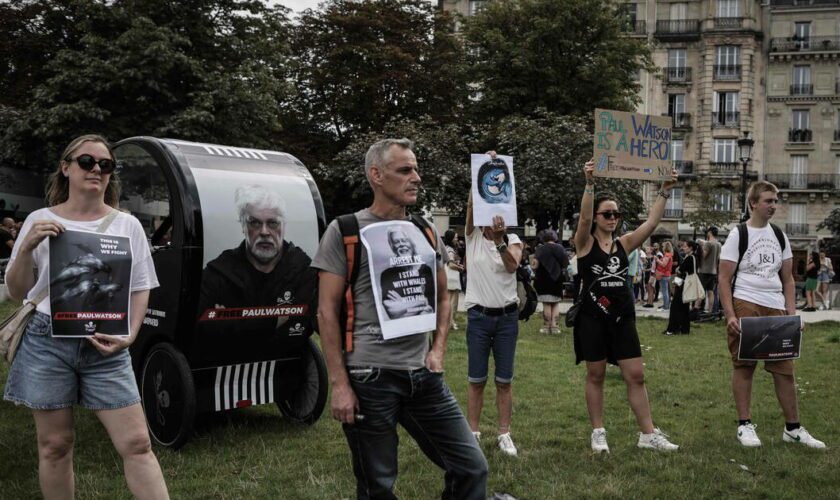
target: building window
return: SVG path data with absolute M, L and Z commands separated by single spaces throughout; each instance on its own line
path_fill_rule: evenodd
M 790 187 L 796 189 L 803 189 L 807 187 L 808 155 L 791 155 L 791 172 Z
M 684 156 L 684 139 L 676 139 L 672 141 L 672 156 L 673 160 L 678 161 L 682 161 Z
M 810 47 L 811 27 L 811 22 L 795 22 L 794 27 L 794 35 L 793 40 L 796 42 L 795 47 L 801 49 L 806 49 Z
M 487 0 L 469 0 L 469 10 L 468 15 L 473 16 L 480 12 L 485 6 Z
M 690 80 L 686 65 L 686 61 L 687 57 L 686 53 L 686 49 L 670 49 L 668 52 L 668 64 L 666 70 L 667 81 L 672 82 L 686 82 Z
M 739 92 L 713 92 L 713 106 L 712 123 L 713 127 L 731 127 L 738 128 L 740 123 L 740 96 Z
M 806 203 L 790 203 L 788 206 L 788 224 L 785 231 L 789 234 L 797 235 L 808 234 L 806 209 L 807 207 Z
M 735 18 L 740 17 L 739 8 L 739 0 L 718 0 L 717 8 L 717 18 Z
M 669 94 L 669 98 L 668 111 L 669 115 L 673 117 L 677 117 L 685 113 L 685 94 Z
M 687 3 L 681 2 L 677 3 L 670 3 L 670 20 L 685 20 L 687 17 Z
M 736 80 L 740 79 L 740 66 L 739 47 L 732 45 L 716 46 L 716 56 L 714 70 L 714 78 L 718 80 Z
M 713 159 L 714 163 L 735 163 L 735 157 L 736 141 L 733 139 L 714 139 L 714 157 Z
M 810 129 L 810 114 L 809 110 L 792 110 L 792 128 L 802 130 L 806 129 Z
M 811 84 L 811 75 L 810 66 L 803 65 L 801 66 L 794 66 L 793 71 L 793 84 L 791 88 L 791 95 L 811 95 L 813 92 L 813 87 Z
M 712 210 L 720 212 L 732 212 L 732 193 L 724 191 L 718 191 L 712 194 Z
M 671 218 L 682 218 L 684 193 L 684 188 L 678 188 L 676 187 L 672 189 L 671 195 L 673 195 L 667 200 L 665 209 L 666 217 Z

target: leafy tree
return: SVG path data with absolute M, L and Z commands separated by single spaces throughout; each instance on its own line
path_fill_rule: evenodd
M 504 117 L 513 114 L 533 114 L 539 107 L 558 114 L 590 116 L 595 107 L 629 110 L 638 102 L 639 85 L 633 78 L 639 69 L 654 69 L 646 42 L 621 35 L 622 17 L 615 15 L 617 4 L 611 0 L 494 0 L 476 15 L 466 20 L 464 25 L 469 67 L 475 83 L 476 115 L 482 119 Z
M 125 0 L 108 3 L 92 0 L 42 2 L 47 10 L 61 5 L 65 23 L 84 35 L 77 40 L 57 42 L 54 56 L 47 60 L 32 89 L 17 103 L 8 104 L 1 116 L 5 132 L 0 140 L 4 159 L 9 163 L 42 166 L 54 163 L 57 152 L 71 138 L 83 132 L 98 132 L 112 138 L 140 135 L 165 136 L 266 148 L 274 143 L 281 129 L 277 111 L 289 92 L 284 71 L 288 50 L 286 9 L 269 9 L 257 0 L 191 0 L 183 2 L 155 2 Z M 26 22 L 40 22 L 41 12 L 24 9 L 24 1 L 18 14 L 34 16 Z M 37 59 L 40 54 L 28 53 L 26 57 Z
M 840 208 L 834 208 L 824 220 L 817 225 L 817 230 L 827 229 L 831 232 L 832 236 L 831 240 L 828 242 L 827 249 L 829 253 L 840 253 Z
M 693 182 L 692 189 L 686 189 L 686 198 L 694 202 L 696 208 L 692 211 L 685 214 L 684 219 L 694 229 L 701 232 L 712 226 L 720 227 L 737 221 L 738 216 L 735 212 L 715 210 L 715 195 L 722 192 L 731 191 L 731 186 L 727 183 L 723 183 L 707 177 L 702 177 Z

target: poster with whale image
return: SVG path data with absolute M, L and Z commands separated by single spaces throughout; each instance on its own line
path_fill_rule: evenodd
M 99 333 L 123 336 L 129 335 L 129 304 L 132 257 L 130 237 L 73 230 L 66 230 L 58 236 L 49 239 L 49 292 L 51 312 L 52 332 L 53 337 L 87 337 Z
M 518 225 L 516 200 L 515 181 L 513 167 L 513 156 L 497 155 L 495 159 L 486 154 L 471 154 L 471 169 L 473 208 L 473 222 L 475 226 L 491 226 L 493 217 L 499 215 L 505 219 L 505 225 L 509 227 Z

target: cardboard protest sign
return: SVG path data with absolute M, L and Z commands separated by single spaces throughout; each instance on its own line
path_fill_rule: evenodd
M 132 260 L 132 255 L 130 238 L 82 231 L 68 230 L 56 237 L 50 238 L 49 287 L 52 327 L 52 335 L 56 337 L 84 337 L 99 333 L 126 336 L 130 334 L 129 302 Z
M 513 160 L 512 156 L 498 155 L 493 159 L 487 154 L 471 154 L 471 169 L 473 208 L 473 221 L 475 226 L 492 226 L 492 217 L 499 215 L 504 218 L 506 226 L 517 226 L 517 214 Z
M 738 360 L 777 360 L 796 359 L 800 357 L 801 337 L 801 319 L 797 316 L 772 316 L 770 317 L 762 317 L 744 318 L 740 319 L 741 337 L 738 352 Z
M 366 226 L 360 230 L 360 236 L 366 248 L 375 303 L 383 338 L 388 339 L 432 331 L 436 326 L 437 289 L 436 284 L 436 253 L 423 234 L 413 223 L 405 221 L 385 221 Z
M 595 124 L 594 149 L 595 169 L 594 176 L 599 177 L 624 178 L 657 181 L 670 179 L 673 166 L 671 146 L 672 138 L 672 122 L 670 117 L 657 116 L 601 109 L 595 109 Z

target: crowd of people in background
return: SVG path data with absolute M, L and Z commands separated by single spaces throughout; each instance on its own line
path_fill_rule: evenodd
M 4 282 L 5 270 L 6 266 L 10 257 L 22 223 L 22 221 L 18 222 L 12 217 L 3 216 L 0 226 L 0 283 Z

